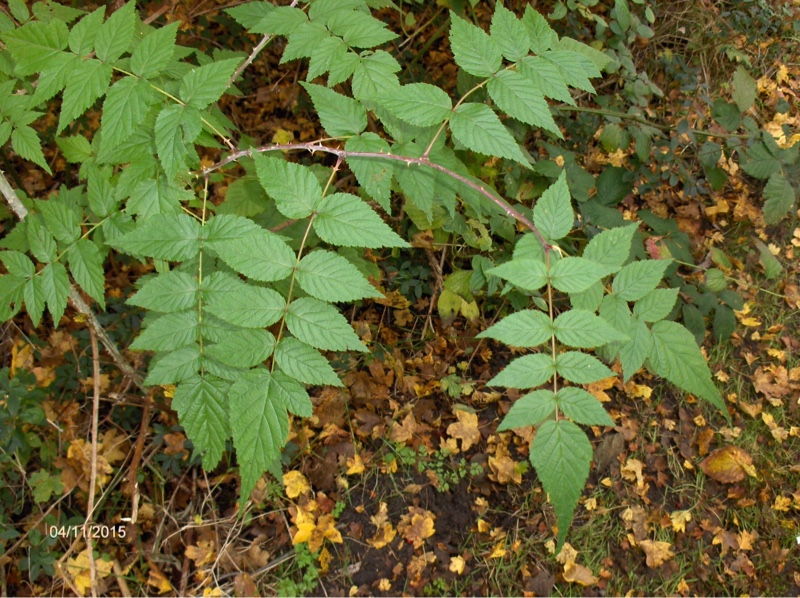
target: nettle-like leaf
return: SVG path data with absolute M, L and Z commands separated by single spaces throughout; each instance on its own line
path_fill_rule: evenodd
M 329 243 L 340 246 L 351 247 L 409 247 L 410 245 L 391 230 L 375 212 L 359 198 L 351 194 L 345 193 L 335 193 L 325 198 L 313 222 L 314 229 L 321 239 Z
M 466 21 L 451 11 L 450 45 L 457 65 L 465 71 L 478 77 L 488 77 L 495 73 L 500 67 L 502 62 L 502 53 L 497 41 L 478 27 Z
M 450 128 L 454 138 L 468 148 L 482 154 L 498 156 L 516 161 L 526 167 L 530 167 L 530 163 L 512 136 L 489 106 L 477 103 L 465 103 L 454 110 L 450 122 Z

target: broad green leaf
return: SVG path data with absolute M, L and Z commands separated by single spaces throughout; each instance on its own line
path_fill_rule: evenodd
M 230 8 L 223 9 L 224 11 L 234 18 L 243 27 L 256 33 L 268 33 L 264 31 L 253 31 L 254 28 L 258 27 L 265 21 L 276 7 L 268 2 L 263 1 L 251 2 Z M 301 12 L 303 17 L 306 15 Z
M 0 321 L 6 321 L 15 316 L 21 308 L 24 297 L 25 288 L 30 280 L 38 280 L 38 277 L 27 280 L 23 278 L 10 275 L 0 275 Z M 39 319 L 41 316 L 41 309 L 39 313 Z M 38 326 L 38 321 L 33 325 Z
M 41 147 L 41 142 L 35 130 L 29 126 L 24 126 L 16 127 L 11 134 L 11 141 L 12 149 L 22 158 L 33 162 L 42 168 L 50 175 L 51 171 L 44 157 Z
M 283 372 L 303 383 L 315 385 L 327 385 L 340 387 L 344 386 L 326 358 L 316 349 L 294 338 L 284 337 L 278 344 L 275 350 L 274 360 Z
M 549 107 L 542 94 L 532 85 L 530 80 L 515 71 L 503 70 L 495 74 L 489 81 L 487 88 L 491 97 L 499 108 L 514 118 L 530 125 L 542 128 L 555 134 L 559 139 L 564 137 L 552 117 Z
M 597 264 L 604 272 L 604 276 L 618 271 L 629 258 L 633 236 L 638 228 L 638 224 L 631 224 L 626 226 L 606 230 L 594 236 L 587 245 L 583 253 L 583 257 Z
M 643 321 L 636 319 L 629 328 L 630 340 L 622 345 L 619 350 L 619 358 L 623 369 L 624 381 L 627 382 L 642 366 L 645 360 L 649 355 L 652 348 L 652 336 L 650 331 Z
M 594 263 L 584 258 L 578 257 L 566 257 L 555 262 L 552 266 L 550 272 L 550 277 L 552 285 L 557 289 L 569 293 L 575 293 L 584 291 L 603 277 L 604 275 L 603 271 L 598 269 Z
M 330 35 L 319 40 L 318 44 L 314 48 L 310 58 L 306 80 L 310 81 L 324 74 L 329 71 L 334 53 L 343 46 L 346 51 L 346 45 L 340 38 Z
M 501 386 L 521 389 L 534 388 L 543 384 L 552 377 L 555 372 L 555 365 L 551 355 L 541 353 L 522 356 L 514 360 L 497 375 L 486 384 L 490 386 Z
M 238 272 L 254 280 L 268 282 L 281 280 L 290 275 L 295 264 L 295 254 L 279 236 L 263 229 L 237 239 L 207 243 L 226 264 Z
M 746 69 L 740 65 L 734 73 L 732 81 L 732 96 L 740 112 L 745 113 L 753 104 L 758 96 L 756 82 Z
M 366 192 L 379 203 L 386 212 L 391 212 L 391 182 L 393 167 L 390 162 L 374 158 L 366 158 L 348 157 L 347 162 L 359 183 Z M 358 136 L 350 137 L 344 145 L 347 152 L 389 153 L 390 149 L 387 142 L 374 133 L 367 132 Z
M 614 294 L 627 301 L 637 301 L 656 288 L 663 277 L 665 270 L 672 260 L 647 260 L 630 263 L 622 268 L 615 276 L 612 286 Z
M 150 323 L 134 341 L 130 346 L 131 349 L 138 350 L 173 351 L 194 343 L 198 340 L 198 311 L 193 308 L 185 311 L 165 314 L 151 321 Z
M 224 337 L 219 343 L 206 347 L 205 354 L 221 363 L 238 368 L 250 368 L 262 363 L 272 354 L 275 347 L 275 338 L 269 331 L 260 329 L 245 329 L 236 331 Z
M 101 308 L 105 310 L 104 288 L 105 278 L 103 263 L 103 257 L 95 244 L 87 239 L 82 238 L 69 247 L 67 254 L 70 272 L 77 283 L 87 294 L 97 301 Z
M 210 313 L 229 323 L 246 328 L 264 328 L 278 321 L 283 315 L 286 305 L 286 300 L 274 290 L 258 286 L 241 284 L 237 286 L 235 291 L 215 293 L 206 309 Z
M 307 217 L 318 208 L 322 199 L 322 190 L 316 176 L 306 167 L 277 158 L 268 157 L 255 153 L 253 157 L 260 183 L 274 200 L 279 211 L 288 218 L 298 219 Z
M 71 163 L 81 163 L 92 157 L 92 149 L 88 139 L 80 134 L 74 136 L 57 138 L 56 142 L 63 153 L 66 160 Z
M 30 18 L 30 12 L 27 7 L 24 0 L 8 0 L 8 7 L 13 17 L 22 24 Z M 36 501 L 40 503 L 45 501 Z
M 775 224 L 787 215 L 795 205 L 796 199 L 796 195 L 794 187 L 785 179 L 781 172 L 776 172 L 770 176 L 764 190 L 764 195 L 765 201 L 763 207 L 763 211 L 764 219 L 767 224 Z
M 514 247 L 512 256 L 514 260 L 534 260 L 545 264 L 545 253 L 543 245 L 538 236 L 531 232 L 527 232 L 519 239 Z
M 357 101 L 340 94 L 323 86 L 302 82 L 301 84 L 310 95 L 316 111 L 323 127 L 328 134 L 333 137 L 356 135 L 362 132 L 367 126 L 366 109 Z
M 559 69 L 563 78 L 567 85 L 595 94 L 595 90 L 588 77 L 600 76 L 599 69 L 587 58 L 576 52 L 565 50 L 550 50 L 543 53 L 542 57 L 556 65 Z
M 187 151 L 183 125 L 186 113 L 186 106 L 174 104 L 159 112 L 155 126 L 155 142 L 159 160 L 168 178 L 173 179 L 180 172 L 187 169 L 186 161 Z
M 217 207 L 217 215 L 234 215 L 248 217 L 253 217 L 266 211 L 271 204 L 263 188 L 255 176 L 244 176 L 234 181 L 229 185 L 225 194 L 225 201 Z
M 769 279 L 775 278 L 781 275 L 783 268 L 779 260 L 773 255 L 768 246 L 763 243 L 759 239 L 755 239 L 755 243 L 759 251 L 759 261 L 764 269 L 765 276 Z
M 57 245 L 52 235 L 42 223 L 38 215 L 35 217 L 28 217 L 26 220 L 26 228 L 28 244 L 30 251 L 37 260 L 45 263 L 49 263 L 56 260 L 57 254 Z
M 106 63 L 114 62 L 128 49 L 133 38 L 135 25 L 135 2 L 129 2 L 109 16 L 100 29 L 95 40 L 94 47 L 97 58 Z
M 656 288 L 645 295 L 634 304 L 633 314 L 645 322 L 654 322 L 662 320 L 667 317 L 672 310 L 675 304 L 679 290 L 677 288 L 663 289 Z
M 547 283 L 547 272 L 545 264 L 538 260 L 530 259 L 515 259 L 488 270 L 487 273 L 502 278 L 523 289 L 530 291 L 535 291 L 539 289 Z
M 373 99 L 377 97 L 384 97 L 400 85 L 396 73 L 402 69 L 396 59 L 386 51 L 378 51 L 360 58 L 352 77 L 351 85 L 353 96 L 361 100 Z
M 47 302 L 47 306 L 53 318 L 54 326 L 56 329 L 66 308 L 70 287 L 69 280 L 66 269 L 60 262 L 53 262 L 40 271 L 41 284 L 42 292 Z
M 200 223 L 189 215 L 182 213 L 180 214 L 159 214 L 151 217 L 132 231 L 116 241 L 112 245 L 124 252 L 134 255 L 141 255 L 171 261 L 185 261 L 197 256 L 200 250 L 200 241 L 202 232 Z
M 566 387 L 560 389 L 556 396 L 558 407 L 565 415 L 577 423 L 585 425 L 594 425 L 615 426 L 614 422 L 604 408 L 602 404 L 595 396 L 583 389 L 575 387 Z
M 544 423 L 537 431 L 530 449 L 530 460 L 556 512 L 559 530 L 557 552 L 561 547 L 565 539 L 581 494 L 587 479 L 593 455 L 592 445 L 584 432 L 573 422 L 566 420 L 555 421 L 551 420 Z
M 308 23 L 308 18 L 302 9 L 290 6 L 274 7 L 262 20 L 258 26 L 251 29 L 254 33 L 264 34 L 287 35 L 294 33 L 301 25 Z M 252 7 L 252 3 L 247 5 Z
M 381 293 L 376 290 L 364 277 L 353 264 L 343 257 L 329 251 L 319 250 L 311 253 L 302 258 L 297 267 L 296 274 L 296 280 L 304 291 L 315 298 L 330 302 L 353 301 L 368 297 L 382 297 Z
M 319 237 L 328 243 L 335 245 L 349 247 L 367 247 L 371 248 L 386 247 L 410 247 L 410 245 L 389 228 L 375 211 L 359 198 L 351 194 L 345 193 L 335 193 L 325 198 L 313 222 L 313 226 Z
M 192 344 L 175 351 L 171 351 L 157 354 L 151 362 L 149 367 L 149 371 L 144 383 L 149 386 L 179 383 L 196 375 L 200 365 L 200 347 L 196 344 Z
M 553 63 L 539 56 L 528 56 L 520 61 L 517 66 L 517 71 L 530 83 L 532 90 L 547 97 L 572 105 L 576 105 L 559 68 Z
M 79 117 L 100 97 L 108 90 L 112 74 L 112 70 L 110 66 L 96 59 L 90 59 L 81 63 L 79 67 L 75 68 L 68 79 L 63 98 L 57 133 L 63 131 L 65 127 Z
M 183 189 L 177 185 L 172 185 L 163 177 L 142 180 L 133 190 L 125 208 L 126 213 L 138 216 L 138 220 L 147 219 L 156 214 L 176 214 L 181 213 L 181 201 L 194 198 L 194 192 Z
M 379 100 L 381 104 L 393 115 L 414 125 L 424 127 L 438 125 L 450 116 L 452 108 L 452 101 L 446 92 L 438 87 L 424 83 L 412 83 L 393 90 L 390 95 Z
M 286 318 L 286 323 L 289 329 L 297 339 L 320 350 L 344 351 L 351 350 L 362 352 L 369 352 L 342 314 L 331 305 L 313 298 L 301 298 L 292 302 L 289 306 Z
M 42 287 L 42 279 L 39 275 L 35 277 L 30 278 L 24 286 L 23 293 L 26 309 L 29 316 L 34 327 L 38 329 L 45 307 L 45 299 Z
M 602 301 L 599 312 L 600 316 L 621 332 L 628 333 L 633 322 L 630 309 L 627 302 L 616 294 L 611 293 L 606 295 Z
M 202 110 L 219 99 L 229 86 L 230 78 L 241 62 L 239 58 L 234 58 L 211 63 L 192 69 L 182 78 L 179 93 L 179 97 L 189 106 Z
M 696 343 L 693 334 L 678 323 L 667 321 L 662 321 L 654 324 L 651 329 L 653 343 L 648 359 L 654 373 L 666 379 L 686 391 L 695 394 L 715 405 L 730 422 L 730 417 L 720 393 L 714 384 L 705 358 Z
M 630 10 L 628 6 L 627 0 L 615 0 L 614 5 L 614 16 L 616 17 L 617 23 L 624 34 L 630 28 L 631 24 L 631 17 Z
M 69 30 L 63 21 L 55 19 L 48 23 L 38 22 L 31 22 L 13 31 L 3 33 L 3 40 L 9 50 L 14 61 L 16 74 L 23 76 L 32 75 L 43 70 L 52 65 L 53 59 L 61 53 L 68 46 Z
M 456 63 L 463 70 L 477 77 L 488 77 L 495 73 L 500 67 L 502 62 L 502 54 L 497 42 L 481 29 L 463 19 L 451 11 L 450 44 Z
M 36 201 L 36 210 L 42 215 L 48 230 L 57 240 L 65 243 L 69 243 L 73 242 L 81 236 L 81 213 L 80 208 L 74 207 L 61 198 L 57 197 L 44 201 Z
M 578 293 L 570 293 L 570 301 L 573 308 L 586 310 L 592 312 L 596 312 L 601 305 L 604 294 L 604 288 L 601 281 L 597 281 L 585 290 Z
M 146 79 L 152 78 L 158 75 L 164 70 L 171 60 L 176 47 L 175 42 L 178 29 L 181 24 L 180 21 L 175 21 L 148 34 L 136 47 L 131 55 L 130 64 L 130 69 L 133 74 Z
M 4 251 L 0 253 L 0 259 L 10 275 L 17 277 L 22 278 L 31 278 L 35 273 L 35 266 L 28 256 L 18 251 Z
M 284 64 L 295 59 L 306 57 L 311 57 L 320 40 L 330 35 L 329 31 L 325 28 L 323 24 L 316 22 L 304 22 L 297 27 L 295 31 L 288 35 L 287 43 L 282 54 L 280 64 Z
M 552 390 L 540 389 L 531 392 L 521 397 L 514 402 L 497 429 L 497 432 L 534 425 L 538 425 L 553 413 L 557 407 L 556 398 Z
M 264 229 L 248 218 L 236 215 L 226 214 L 211 217 L 207 220 L 203 229 L 206 241 L 213 248 L 215 243 L 225 241 L 233 241 L 252 234 L 258 234 Z
M 231 386 L 228 396 L 231 430 L 240 468 L 241 480 L 241 496 L 248 497 L 257 481 L 273 461 L 279 458 L 288 437 L 288 415 L 285 403 L 277 394 L 278 390 L 274 384 L 270 373 L 264 369 L 255 369 L 244 375 Z
M 193 376 L 179 384 L 175 390 L 171 406 L 178 413 L 180 422 L 194 446 L 195 450 L 203 455 L 203 466 L 208 471 L 216 467 L 225 450 L 226 441 L 230 436 L 228 402 L 227 395 L 231 384 L 211 376 Z
M 537 201 L 533 211 L 534 224 L 546 239 L 550 241 L 556 241 L 566 236 L 572 229 L 574 221 L 574 216 L 571 206 L 571 199 L 566 180 L 566 171 L 562 170 L 556 182 L 546 189 Z
M 125 141 L 144 123 L 151 105 L 156 99 L 154 91 L 147 82 L 133 77 L 125 77 L 113 84 L 106 95 L 101 118 L 101 124 L 100 153 L 106 153 Z
M 516 62 L 528 54 L 530 47 L 530 40 L 525 25 L 516 18 L 515 14 L 498 3 L 495 8 L 490 27 L 490 35 L 500 49 L 505 58 L 512 62 Z
M 548 316 L 542 312 L 534 310 L 522 310 L 506 317 L 496 324 L 478 334 L 476 338 L 492 338 L 511 346 L 528 348 L 537 346 L 552 338 L 553 332 L 552 324 Z
M 140 307 L 157 312 L 168 313 L 176 312 L 188 309 L 196 305 L 198 300 L 198 280 L 190 274 L 174 270 L 156 276 L 147 280 L 140 290 L 127 300 L 128 304 Z
M 556 337 L 566 345 L 579 348 L 592 348 L 604 345 L 611 342 L 628 340 L 627 336 L 617 330 L 603 319 L 588 311 L 577 309 L 573 309 L 559 315 L 553 323 Z
M 46 67 L 40 74 L 34 94 L 31 101 L 35 104 L 49 100 L 64 89 L 72 73 L 81 63 L 81 59 L 77 56 L 73 54 L 63 53 L 58 53 L 49 59 Z
M 745 154 L 746 159 L 742 161 L 742 168 L 744 172 L 756 178 L 763 179 L 768 179 L 774 174 L 779 172 L 781 167 L 780 161 L 774 156 L 769 151 L 763 142 L 758 142 L 747 150 Z
M 370 48 L 381 45 L 398 37 L 395 33 L 386 28 L 386 24 L 367 13 L 354 10 L 340 10 L 333 13 L 327 20 L 326 25 L 333 34 L 342 37 L 348 45 L 354 48 Z
M 272 375 L 272 379 L 273 391 L 276 398 L 283 403 L 289 412 L 300 417 L 311 417 L 313 413 L 313 406 L 309 396 L 304 386 L 296 380 L 276 368 Z
M 546 18 L 532 7 L 533 6 L 527 5 L 522 20 L 522 24 L 526 28 L 529 38 L 529 43 L 532 51 L 536 54 L 540 54 L 552 48 L 558 40 L 558 36 L 549 25 Z
M 518 162 L 526 168 L 530 168 L 530 162 L 522 152 L 517 143 L 489 106 L 476 103 L 464 103 L 453 112 L 450 122 L 451 131 L 454 137 L 467 148 L 482 154 L 507 158 Z
M 614 372 L 612 371 L 596 358 L 587 354 L 575 351 L 568 351 L 557 356 L 555 362 L 555 369 L 558 375 L 571 382 L 579 384 L 589 384 L 608 377 L 614 376 Z
M 613 62 L 611 58 L 603 52 L 591 46 L 568 37 L 562 37 L 554 47 L 555 49 L 572 51 L 580 54 L 591 61 L 597 69 L 594 75 L 589 76 L 600 76 L 599 72 Z

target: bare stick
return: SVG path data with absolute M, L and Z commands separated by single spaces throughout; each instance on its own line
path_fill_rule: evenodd
M 99 353 L 97 338 L 92 328 L 89 328 L 93 367 L 93 401 L 91 435 L 91 468 L 86 519 L 84 528 L 89 527 L 90 533 L 86 535 L 86 539 L 90 568 L 90 579 L 93 598 L 97 598 L 97 569 L 93 551 L 93 543 L 91 531 L 91 525 L 94 514 L 97 477 L 98 442 L 99 409 L 100 395 L 100 376 Z

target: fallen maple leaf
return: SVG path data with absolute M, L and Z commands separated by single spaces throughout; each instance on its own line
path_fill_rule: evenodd
M 491 479 L 501 484 L 514 483 L 519 485 L 522 481 L 522 472 L 518 466 L 519 464 L 510 457 L 507 448 L 501 444 L 497 446 L 495 455 L 488 458 L 488 463 L 492 472 L 489 476 Z
M 729 445 L 711 452 L 699 465 L 701 470 L 711 478 L 722 483 L 734 483 L 743 480 L 746 475 L 757 477 L 751 456 L 742 448 L 733 445 Z
M 419 430 L 419 426 L 414 417 L 413 413 L 409 412 L 404 419 L 402 425 L 394 421 L 390 434 L 390 441 L 398 443 L 403 443 L 411 439 Z
M 563 577 L 566 582 L 571 583 L 577 583 L 583 586 L 587 586 L 595 584 L 599 581 L 597 577 L 594 576 L 591 570 L 584 566 L 576 564 L 573 560 L 568 560 L 564 565 Z
M 310 492 L 311 488 L 307 479 L 301 472 L 295 471 L 289 471 L 283 475 L 283 482 L 285 486 L 286 495 L 290 498 L 296 498 L 301 495 Z
M 412 506 L 408 508 L 409 513 L 403 516 L 397 526 L 397 530 L 402 534 L 403 538 L 412 543 L 416 549 L 423 545 L 425 539 L 432 536 L 435 532 L 434 524 L 436 517 L 433 513 L 424 509 Z
M 465 568 L 465 560 L 460 556 L 454 556 L 456 557 L 451 557 L 451 561 L 449 567 L 450 571 L 459 575 L 463 573 Z
M 355 475 L 363 473 L 365 469 L 364 463 L 360 455 L 356 454 L 352 459 L 347 459 L 346 464 L 348 468 L 346 472 L 347 475 Z
M 667 542 L 648 540 L 643 540 L 638 542 L 638 546 L 642 549 L 646 556 L 646 565 L 651 568 L 656 568 L 674 557 L 671 544 Z
M 67 560 L 67 570 L 78 590 L 84 595 L 91 589 L 90 564 L 88 549 L 87 548 L 75 557 Z M 104 560 L 99 558 L 95 558 L 95 565 L 98 579 L 106 577 L 111 573 L 113 566 L 113 562 Z
M 678 510 L 680 511 L 675 511 L 670 514 L 670 518 L 673 529 L 677 532 L 685 532 L 685 526 L 692 518 L 691 511 L 687 510 Z
M 454 414 L 459 421 L 449 425 L 447 429 L 447 434 L 453 438 L 461 440 L 461 450 L 466 451 L 474 444 L 480 440 L 480 433 L 478 429 L 478 419 L 476 414 L 460 408 L 454 408 Z
M 199 540 L 197 544 L 188 546 L 185 551 L 185 556 L 189 559 L 195 562 L 195 567 L 202 567 L 215 561 L 216 555 L 212 541 Z

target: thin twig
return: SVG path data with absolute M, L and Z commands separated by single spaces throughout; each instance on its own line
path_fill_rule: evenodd
M 84 526 L 84 531 L 88 527 L 90 531 L 86 536 L 87 549 L 89 560 L 91 589 L 93 598 L 97 598 L 97 569 L 93 551 L 93 543 L 91 531 L 91 526 L 94 514 L 97 479 L 99 407 L 100 397 L 100 376 L 99 353 L 97 338 L 93 330 L 89 328 L 93 367 L 93 400 L 91 434 L 91 467 L 86 520 Z

